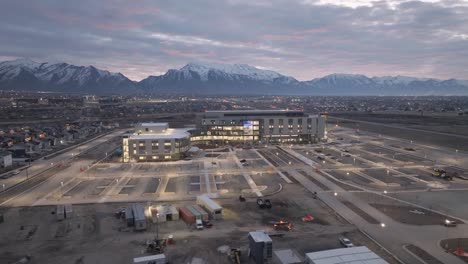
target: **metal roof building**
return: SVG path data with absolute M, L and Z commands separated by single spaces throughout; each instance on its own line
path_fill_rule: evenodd
M 306 263 L 309 264 L 389 264 L 386 261 L 370 250 L 364 246 L 355 247 L 335 249 L 315 252 L 309 253 L 306 254 Z

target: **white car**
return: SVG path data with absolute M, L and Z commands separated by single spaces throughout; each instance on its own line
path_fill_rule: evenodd
M 345 247 L 349 248 L 350 247 L 354 247 L 354 244 L 347 238 L 342 236 L 342 237 L 339 238 L 340 243 Z
M 16 175 L 20 173 L 20 171 L 19 170 L 15 170 L 11 172 L 12 175 Z

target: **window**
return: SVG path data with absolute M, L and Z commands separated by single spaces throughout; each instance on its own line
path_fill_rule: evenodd
M 171 156 L 167 155 L 163 157 L 166 159 L 171 159 Z
M 293 124 L 293 119 L 288 119 L 288 124 L 291 125 Z
M 140 156 L 139 159 L 140 160 L 144 160 L 146 158 L 144 156 Z
M 281 125 L 282 127 L 283 123 L 283 119 L 279 119 L 279 125 Z

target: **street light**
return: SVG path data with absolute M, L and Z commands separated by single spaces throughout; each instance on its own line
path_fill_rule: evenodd
M 158 212 L 156 215 L 157 219 L 156 232 L 156 240 L 158 244 L 159 241 L 159 218 L 160 214 Z
M 386 226 L 386 224 L 384 223 L 382 223 L 380 224 L 382 228 L 385 228 Z
M 346 172 L 346 175 L 349 175 L 349 172 Z
M 3 190 L 4 192 L 5 190 L 5 184 L 2 184 Z
M 339 194 L 336 192 L 334 192 L 334 196 L 337 196 Z
M 384 190 L 384 194 L 387 194 L 387 192 L 388 191 Z

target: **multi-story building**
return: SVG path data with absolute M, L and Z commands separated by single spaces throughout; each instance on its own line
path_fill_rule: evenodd
M 123 162 L 138 162 L 161 161 L 177 160 L 183 157 L 185 152 L 190 148 L 190 134 L 187 129 L 179 129 L 169 128 L 168 123 L 141 123 L 136 126 L 134 134 L 124 135 L 123 138 Z
M 324 116 L 313 116 L 306 114 L 302 111 L 280 110 L 243 110 L 239 111 L 209 111 L 199 114 L 197 120 L 197 130 L 192 134 L 191 141 L 200 141 L 215 142 L 225 144 L 240 142 L 284 143 L 313 143 L 323 139 L 326 139 L 327 135 Z

